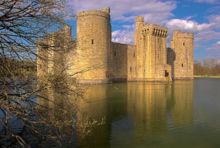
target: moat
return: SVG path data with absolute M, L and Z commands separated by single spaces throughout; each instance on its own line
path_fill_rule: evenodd
M 218 137 L 220 137 L 220 90 L 220 79 L 205 79 L 201 78 L 193 81 L 176 81 L 172 83 L 129 83 L 107 84 L 93 85 L 87 89 L 85 96 L 81 99 L 78 99 L 77 104 L 78 113 L 76 115 L 76 127 L 75 140 L 76 147 L 98 147 L 102 148 L 109 147 L 119 148 L 124 147 L 141 147 L 164 147 L 192 148 L 199 147 L 203 148 L 212 147 L 220 147 L 220 143 Z M 60 96 L 52 95 L 54 96 L 63 98 Z
M 48 95 L 49 99 L 54 100 L 56 104 L 55 106 L 48 102 L 41 102 L 43 106 L 48 105 L 54 109 L 47 110 L 49 116 L 47 119 L 56 120 L 59 125 L 64 127 L 64 132 L 69 131 L 73 133 L 71 137 L 71 143 L 68 143 L 62 147 L 78 147 L 115 148 L 127 147 L 131 148 L 135 147 L 140 148 L 150 147 L 165 148 L 163 147 L 193 148 L 197 147 L 206 148 L 216 148 L 220 147 L 220 143 L 218 137 L 220 137 L 220 86 L 220 79 L 199 78 L 192 81 L 177 81 L 170 83 L 163 83 L 141 82 L 91 85 L 87 88 L 83 96 L 76 99 L 71 97 L 67 99 L 73 101 L 76 106 L 68 106 L 65 101 L 67 96 L 64 94 L 59 94 L 52 90 L 50 90 Z M 72 131 L 65 123 L 73 117 L 69 113 L 74 110 L 74 130 Z M 61 112 L 63 108 L 67 113 Z M 0 117 L 2 116 L 0 111 Z

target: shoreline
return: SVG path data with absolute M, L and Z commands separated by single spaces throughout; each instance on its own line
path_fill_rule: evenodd
M 202 76 L 195 75 L 194 78 L 220 78 L 220 76 L 206 76 L 200 75 Z

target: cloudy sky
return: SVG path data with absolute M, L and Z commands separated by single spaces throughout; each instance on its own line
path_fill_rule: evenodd
M 70 19 L 67 22 L 75 28 L 74 17 L 71 17 L 79 11 L 83 10 L 94 9 L 98 9 L 104 7 L 111 7 L 112 31 L 112 40 L 118 42 L 124 43 L 128 43 L 132 44 L 134 40 L 134 20 L 136 16 L 140 15 L 145 17 L 145 23 L 155 23 L 169 27 L 168 47 L 170 38 L 174 29 L 180 29 L 186 31 L 194 32 L 195 38 L 195 52 L 194 50 L 195 59 L 216 58 L 220 59 L 220 0 L 68 0 L 68 3 L 66 7 L 67 13 Z M 75 33 L 75 29 L 73 29 L 73 36 Z

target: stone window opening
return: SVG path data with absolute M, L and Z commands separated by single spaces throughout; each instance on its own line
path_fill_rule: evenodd
M 92 39 L 91 42 L 91 44 L 94 44 L 94 39 Z
M 106 78 L 109 78 L 110 75 L 108 71 L 106 71 Z
M 132 72 L 132 67 L 130 67 L 130 72 Z
M 135 57 L 135 53 L 134 52 L 133 57 Z
M 115 50 L 114 52 L 114 56 L 117 56 L 117 54 Z
M 185 42 L 183 42 L 183 46 L 185 46 Z
M 165 71 L 165 77 L 168 77 L 169 76 L 169 72 L 166 70 Z
M 180 65 L 183 67 L 184 67 L 184 64 Z

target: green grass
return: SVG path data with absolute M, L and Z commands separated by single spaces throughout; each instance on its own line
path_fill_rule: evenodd
M 194 78 L 220 78 L 220 75 L 215 76 L 207 75 L 194 75 Z

